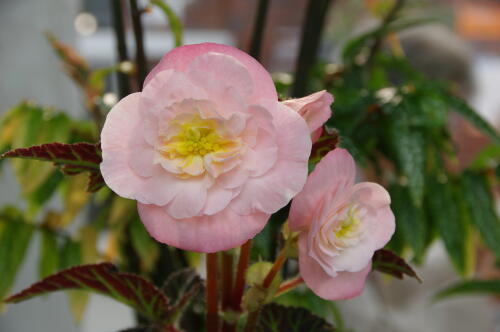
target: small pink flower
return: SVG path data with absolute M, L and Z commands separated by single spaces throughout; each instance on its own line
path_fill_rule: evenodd
M 332 113 L 330 106 L 333 101 L 333 96 L 324 90 L 323 90 L 302 98 L 286 100 L 281 103 L 291 108 L 302 116 L 306 121 L 310 129 L 312 141 L 315 142 L 321 136 L 323 124 L 331 117 Z
M 206 43 L 179 47 L 167 54 L 148 76 L 142 92 L 129 95 L 118 103 L 108 114 L 101 136 L 103 155 L 101 170 L 107 185 L 120 196 L 137 200 L 140 217 L 151 235 L 159 241 L 182 249 L 204 252 L 213 252 L 236 247 L 256 235 L 265 225 L 270 215 L 285 205 L 302 189 L 307 177 L 307 165 L 311 147 L 309 130 L 305 121 L 293 110 L 278 102 L 277 94 L 271 77 L 257 61 L 238 49 L 223 45 Z
M 374 251 L 381 248 L 388 242 L 395 230 L 394 216 L 390 208 L 390 196 L 384 188 L 375 183 L 365 182 L 355 184 L 355 162 L 346 150 L 337 148 L 326 155 L 318 164 L 309 177 L 303 190 L 293 199 L 289 219 L 289 226 L 291 231 L 301 231 L 299 238 L 299 263 L 300 273 L 306 284 L 320 297 L 331 300 L 345 299 L 359 295 L 363 290 L 366 277 L 371 269 L 371 261 Z

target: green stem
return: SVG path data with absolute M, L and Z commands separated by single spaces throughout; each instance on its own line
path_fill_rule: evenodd
M 295 97 L 301 97 L 306 94 L 307 86 L 307 82 L 310 71 L 315 62 L 320 44 L 324 24 L 331 0 L 309 0 L 301 37 L 300 51 L 298 56 L 295 74 L 295 83 L 293 87 L 292 95 Z
M 259 61 L 260 57 L 263 35 L 264 30 L 269 6 L 269 0 L 259 0 L 254 26 L 249 54 Z
M 375 55 L 377 54 L 381 47 L 384 39 L 386 35 L 386 31 L 390 24 L 396 19 L 399 12 L 404 6 L 405 0 L 397 0 L 394 5 L 385 17 L 382 23 L 381 27 L 380 32 L 375 39 L 370 49 L 366 62 L 367 66 L 371 64 L 373 60 Z

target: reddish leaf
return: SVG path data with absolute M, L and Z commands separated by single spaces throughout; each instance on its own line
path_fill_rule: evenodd
M 372 269 L 384 273 L 391 275 L 399 279 L 403 279 L 405 275 L 415 278 L 420 282 L 422 282 L 414 270 L 406 263 L 404 259 L 400 257 L 393 252 L 389 250 L 384 249 L 380 249 L 375 252 L 372 261 Z
M 115 266 L 110 263 L 84 265 L 75 267 L 61 271 L 42 280 L 34 284 L 28 288 L 6 299 L 5 302 L 17 303 L 34 297 L 61 290 L 72 289 L 80 289 L 92 291 L 111 297 L 130 306 L 152 320 L 158 322 L 166 319 L 171 309 L 166 296 L 155 286 L 140 276 L 132 274 L 118 272 Z
M 99 172 L 91 172 L 89 178 L 87 189 L 88 192 L 95 192 L 97 191 L 105 185 L 105 183 L 101 173 Z
M 326 129 L 325 127 L 322 136 L 313 144 L 310 159 L 310 161 L 315 163 L 320 161 L 328 152 L 336 148 L 339 141 L 339 136 L 337 131 L 332 129 Z
M 0 155 L 0 158 L 21 158 L 45 161 L 50 161 L 59 166 L 61 171 L 66 175 L 75 175 L 85 171 L 90 172 L 88 190 L 92 192 L 96 191 L 104 185 L 104 181 L 100 173 L 99 165 L 102 161 L 100 144 L 93 144 L 84 142 L 69 144 L 55 142 L 46 144 L 24 148 L 20 148 L 12 150 Z
M 90 68 L 86 60 L 79 55 L 72 47 L 61 42 L 51 33 L 47 33 L 48 40 L 55 51 L 63 63 L 64 64 L 64 68 L 68 75 L 78 84 L 84 88 L 90 74 Z

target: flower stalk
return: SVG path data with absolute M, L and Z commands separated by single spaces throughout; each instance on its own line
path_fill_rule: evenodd
M 135 41 L 136 47 L 136 55 L 137 77 L 137 89 L 140 90 L 141 89 L 147 74 L 147 63 L 145 54 L 144 43 L 144 33 L 141 18 L 143 11 L 139 9 L 138 5 L 137 0 L 130 0 L 130 5 L 132 17 L 132 23 Z
M 206 323 L 208 332 L 219 332 L 218 305 L 218 300 L 217 277 L 217 253 L 208 253 L 206 256 L 206 270 L 207 274 L 206 283 Z
M 245 283 L 245 273 L 248 266 L 252 244 L 252 240 L 249 240 L 241 246 L 240 253 L 237 270 L 233 293 L 232 302 L 232 308 L 237 311 L 241 311 L 241 302 L 244 291 Z
M 257 14 L 255 18 L 255 22 L 252 37 L 249 53 L 251 55 L 256 59 L 260 61 L 260 57 L 262 45 L 263 34 L 265 27 L 266 19 L 268 11 L 269 5 L 269 0 L 259 0 L 257 11 Z

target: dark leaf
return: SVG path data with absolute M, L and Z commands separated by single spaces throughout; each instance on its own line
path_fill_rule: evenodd
M 478 174 L 468 171 L 463 174 L 462 179 L 462 191 L 472 222 L 477 228 L 487 246 L 492 249 L 496 256 L 500 261 L 500 222 L 494 210 L 494 201 L 489 189 L 486 179 L 483 175 Z
M 166 318 L 170 310 L 170 306 L 167 298 L 160 290 L 140 276 L 126 273 L 120 273 L 113 264 L 107 263 L 84 265 L 64 270 L 58 273 L 48 277 L 34 284 L 28 288 L 6 299 L 5 302 L 15 303 L 52 292 L 61 290 L 74 289 L 82 289 L 92 291 L 109 296 L 133 308 L 145 316 L 154 321 L 160 321 Z
M 61 42 L 51 33 L 47 33 L 47 38 L 52 47 L 59 57 L 63 64 L 66 72 L 75 82 L 81 86 L 85 86 L 86 83 L 90 74 L 90 70 L 89 65 L 86 60 L 79 55 L 72 47 Z
M 388 274 L 395 277 L 399 279 L 403 279 L 405 275 L 416 279 L 420 282 L 422 282 L 416 273 L 411 267 L 410 265 L 406 263 L 404 259 L 398 256 L 394 253 L 388 250 L 384 249 L 380 249 L 375 252 L 372 259 L 372 269 L 384 273 Z
M 20 158 L 44 161 L 49 161 L 60 167 L 61 171 L 67 175 L 75 175 L 84 172 L 90 172 L 90 178 L 88 187 L 89 191 L 95 191 L 101 188 L 104 184 L 100 171 L 99 165 L 102 161 L 100 145 L 82 142 L 71 144 L 59 143 L 55 142 L 26 148 L 19 148 L 6 152 L 0 156 L 0 158 Z
M 337 330 L 344 331 L 344 324 L 341 313 L 339 311 L 335 302 L 323 299 L 314 294 L 310 289 L 304 288 L 296 288 L 296 289 L 285 293 L 275 298 L 273 302 L 285 306 L 297 306 L 308 310 L 313 314 L 325 319 L 331 316 L 335 318 L 334 322 Z
M 166 281 L 162 288 L 167 297 L 173 302 L 177 310 L 183 310 L 189 303 L 200 291 L 202 289 L 203 283 L 201 279 L 194 269 L 186 269 L 178 270 L 172 273 Z
M 309 311 L 303 308 L 288 307 L 272 303 L 262 307 L 256 329 L 256 331 L 263 332 L 280 332 L 284 331 L 291 332 L 301 332 L 305 331 L 316 332 L 336 331 L 334 327 L 320 317 L 314 315 Z
M 457 271 L 463 275 L 467 275 L 471 268 L 470 253 L 470 246 L 471 234 L 468 220 L 467 211 L 464 211 L 463 192 L 454 188 L 452 181 L 444 178 L 430 177 L 428 184 L 428 192 L 430 193 L 426 198 L 426 204 L 429 210 L 429 214 L 436 226 L 437 230 L 443 241 L 449 256 Z
M 494 128 L 492 127 L 479 115 L 463 100 L 457 97 L 450 93 L 446 95 L 448 98 L 449 103 L 454 110 L 460 114 L 478 129 L 488 136 L 496 143 L 500 143 L 500 136 Z
M 485 295 L 500 295 L 500 280 L 466 280 L 468 281 L 463 281 L 449 287 L 441 291 L 434 296 L 435 300 L 439 300 L 453 296 L 470 295 L 482 294 Z
M 90 192 L 95 192 L 105 186 L 105 183 L 101 173 L 99 172 L 90 172 L 89 177 L 89 179 L 87 187 L 87 191 Z
M 311 153 L 309 161 L 315 163 L 319 162 L 327 153 L 336 148 L 339 142 L 339 135 L 337 131 L 333 129 L 329 130 L 325 129 L 323 133 L 319 139 L 313 144 Z
M 399 106 L 394 108 L 389 118 L 389 140 L 395 155 L 398 168 L 407 180 L 411 198 L 417 207 L 421 207 L 424 190 L 424 176 L 425 150 L 424 146 L 425 142 L 422 132 L 412 127 L 412 115 L 414 112 L 413 106 L 408 103 L 404 103 Z
M 397 228 L 399 228 L 404 239 L 411 247 L 415 255 L 415 258 L 418 262 L 422 260 L 428 242 L 428 226 L 426 222 L 426 218 L 422 209 L 415 206 L 409 194 L 407 187 L 396 185 L 394 185 L 389 188 L 391 199 L 391 206 L 396 218 Z
M 53 162 L 55 165 L 60 166 L 63 173 L 69 175 L 74 175 L 84 171 L 99 171 L 99 165 L 102 161 L 100 149 L 94 144 L 81 142 L 81 143 L 68 144 L 55 142 L 26 148 L 20 148 L 9 151 L 0 156 L 2 158 L 22 158 Z

